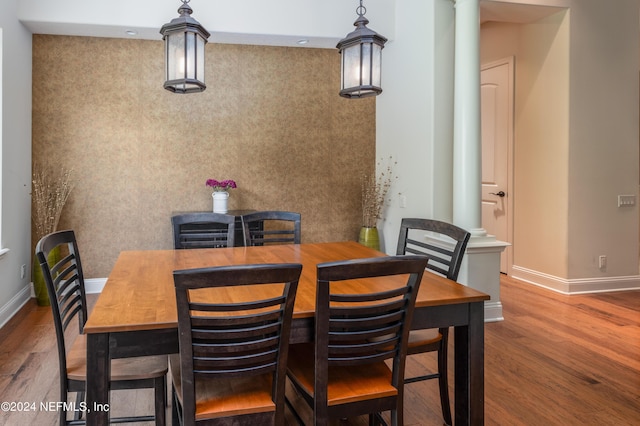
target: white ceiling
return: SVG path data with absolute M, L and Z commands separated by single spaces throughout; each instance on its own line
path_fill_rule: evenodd
M 106 18 L 101 20 L 87 14 L 85 3 L 79 3 L 75 8 L 78 18 L 63 20 L 54 14 L 59 13 L 55 5 L 44 0 L 20 0 L 23 11 L 22 21 L 32 33 L 79 36 L 151 39 L 161 40 L 159 29 L 152 24 L 166 18 L 167 13 L 161 14 L 157 6 L 147 13 L 147 21 L 152 21 L 150 26 L 146 21 L 141 26 L 136 19 L 122 19 L 116 23 Z M 323 22 L 340 29 L 319 30 L 310 26 L 310 20 L 298 27 L 294 35 L 280 27 L 280 32 L 263 19 L 251 20 L 256 17 L 244 15 L 240 20 L 244 25 L 236 26 L 236 31 L 232 30 L 233 25 L 215 32 L 215 42 L 222 43 L 286 46 L 298 46 L 297 40 L 309 38 L 310 42 L 302 47 L 334 48 L 338 40 L 344 36 L 344 32 L 354 13 L 341 13 L 343 22 L 328 17 L 336 12 L 335 7 L 326 11 L 327 15 L 317 13 L 314 17 L 316 27 Z M 550 5 L 567 4 L 569 0 L 480 0 L 480 8 L 481 22 L 495 21 L 517 23 L 530 23 L 554 14 L 564 8 Z M 380 1 L 379 9 L 370 8 L 381 13 L 393 13 L 393 6 L 385 0 L 369 0 L 373 2 Z M 390 16 L 384 16 L 384 20 L 377 17 L 376 23 L 382 28 L 374 28 L 384 34 L 393 29 L 385 29 L 385 20 L 389 20 Z M 96 3 L 108 9 L 93 12 L 105 16 L 118 4 Z M 205 20 L 208 4 L 201 4 L 201 15 Z M 132 37 L 125 33 L 131 29 L 137 33 Z M 343 7 L 344 1 L 330 0 Z M 260 16 L 264 17 L 269 9 L 265 9 Z M 235 16 L 235 14 L 226 13 L 221 16 Z M 282 22 L 274 22 L 276 26 L 282 26 Z M 262 1 L 256 3 L 268 8 Z M 248 33 L 248 27 L 257 33 Z M 279 14 L 275 14 L 275 20 L 279 20 Z M 392 18 L 388 25 L 394 25 Z M 130 20 L 132 25 L 124 23 Z M 225 26 L 222 21 L 218 26 Z M 305 29 L 311 34 L 304 34 Z M 238 32 L 241 27 L 246 30 Z M 280 0 L 284 2 L 294 0 Z M 224 3 L 228 5 L 238 3 Z M 63 0 L 54 0 L 59 3 Z
M 480 2 L 481 18 L 482 23 L 490 21 L 517 23 L 524 24 L 534 22 L 547 17 L 564 9 L 563 7 L 548 6 L 498 1 L 485 1 Z

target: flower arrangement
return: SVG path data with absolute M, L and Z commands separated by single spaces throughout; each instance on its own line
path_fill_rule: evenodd
M 387 194 L 391 186 L 393 180 L 397 179 L 397 176 L 393 176 L 393 167 L 397 162 L 393 161 L 392 157 L 389 157 L 386 168 L 383 169 L 378 176 L 364 174 L 361 181 L 362 195 L 362 201 L 363 227 L 377 227 L 377 222 L 381 217 L 382 210 L 387 199 Z M 381 166 L 380 161 L 377 166 Z
M 233 180 L 224 180 L 220 181 L 213 179 L 208 179 L 206 182 L 206 186 L 212 187 L 214 192 L 225 192 L 230 189 L 237 188 L 236 182 Z
M 34 163 L 33 168 L 32 193 L 32 201 L 33 205 L 32 218 L 36 235 L 36 241 L 44 236 L 57 230 L 58 223 L 64 206 L 73 188 L 72 175 L 72 170 L 61 167 L 52 167 L 49 165 Z

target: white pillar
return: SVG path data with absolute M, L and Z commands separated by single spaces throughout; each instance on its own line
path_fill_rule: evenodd
M 498 321 L 503 319 L 500 298 L 500 256 L 507 244 L 496 240 L 494 236 L 490 236 L 482 226 L 482 165 L 480 79 L 480 29 L 479 0 L 455 0 L 454 124 L 453 169 L 453 223 L 468 230 L 471 234 L 462 268 L 458 280 L 464 284 L 489 294 L 492 300 L 485 302 L 485 321 Z
M 486 231 L 482 228 L 481 205 L 481 141 L 480 108 L 480 33 L 479 0 L 456 0 L 455 7 L 454 104 L 453 191 L 453 222 L 471 232 L 472 236 L 486 236 Z

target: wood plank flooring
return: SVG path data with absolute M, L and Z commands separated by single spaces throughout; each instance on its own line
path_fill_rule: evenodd
M 565 296 L 502 276 L 501 292 L 505 321 L 485 324 L 485 421 L 487 425 L 640 425 L 640 291 Z M 55 425 L 58 414 L 39 409 L 40 402 L 58 401 L 58 366 L 54 332 L 49 308 L 38 307 L 31 301 L 0 331 L 0 401 L 35 403 L 39 408 L 32 412 L 0 412 L 0 425 Z M 428 381 L 407 385 L 405 400 L 405 425 L 442 425 L 436 381 Z M 112 395 L 112 410 L 118 415 L 152 413 L 153 407 L 151 391 L 116 391 Z M 426 368 L 435 369 L 435 358 L 430 354 L 411 357 L 407 364 L 408 375 Z M 344 425 L 366 425 L 366 418 L 360 417 L 335 423 Z M 450 374 L 453 375 L 453 360 L 450 356 Z

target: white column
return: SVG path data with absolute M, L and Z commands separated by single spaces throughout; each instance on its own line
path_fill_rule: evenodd
M 480 62 L 479 41 L 480 33 L 479 0 L 456 0 L 455 7 L 454 123 L 453 174 L 453 222 L 471 232 L 473 236 L 484 236 L 487 232 L 482 228 L 481 205 L 481 139 L 480 116 Z
M 455 0 L 454 124 L 453 169 L 453 223 L 468 230 L 471 236 L 459 277 L 460 282 L 490 295 L 492 300 L 485 302 L 485 321 L 498 321 L 503 319 L 500 298 L 500 256 L 507 244 L 496 240 L 494 236 L 489 236 L 482 226 L 482 194 L 481 190 L 482 166 L 480 80 L 480 29 L 479 0 Z

